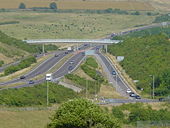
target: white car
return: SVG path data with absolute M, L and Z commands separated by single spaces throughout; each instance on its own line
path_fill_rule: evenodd
M 126 91 L 128 94 L 132 92 L 130 89 L 126 89 L 128 90 Z

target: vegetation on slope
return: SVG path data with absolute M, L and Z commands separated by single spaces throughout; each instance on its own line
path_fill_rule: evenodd
M 100 86 L 101 86 L 99 82 L 90 80 L 86 80 L 85 78 L 80 77 L 77 75 L 71 74 L 66 75 L 65 77 L 73 82 L 78 86 L 84 89 L 86 88 L 87 89 L 89 94 L 94 94 L 100 91 Z
M 155 125 L 159 125 L 160 127 L 160 124 L 168 124 L 170 119 L 170 114 L 169 110 L 165 109 L 156 110 L 152 109 L 152 107 L 148 105 L 146 106 L 142 103 L 138 103 L 134 104 L 130 103 L 131 104 L 124 104 L 120 106 L 114 106 L 112 109 L 112 113 L 115 117 L 119 119 L 125 124 L 131 124 L 136 125 L 137 123 L 137 121 L 141 121 L 141 122 L 143 125 L 143 127 L 147 127 L 144 125 L 149 125 L 149 123 L 155 122 Z M 149 122 L 146 122 L 147 121 Z
M 0 42 L 4 43 L 8 45 L 13 46 L 28 52 L 31 53 L 35 53 L 43 51 L 41 49 L 43 48 L 39 45 L 31 45 L 26 43 L 26 42 L 16 39 L 12 37 L 10 37 L 4 33 L 0 31 Z M 51 45 L 47 47 L 49 51 L 50 49 L 51 48 L 53 49 L 51 50 L 57 50 L 57 46 L 53 45 L 53 47 L 51 47 L 51 46 Z
M 4 63 L 4 61 L 0 60 L 0 68 Z
M 94 94 L 99 92 L 100 91 L 101 83 L 104 82 L 104 79 L 102 75 L 97 72 L 98 64 L 94 58 L 92 57 L 88 57 L 85 62 L 85 63 L 81 65 L 81 68 L 84 72 L 85 73 L 94 80 L 88 80 L 85 78 L 81 77 L 77 75 L 71 74 L 66 75 L 65 77 L 73 82 L 78 86 L 79 86 L 84 89 L 86 88 L 88 90 L 89 94 Z
M 140 81 L 136 83 L 138 89 L 144 89 L 143 92 L 147 92 L 149 94 L 152 88 L 151 86 L 152 84 L 152 78 L 148 75 L 154 75 L 156 79 L 155 82 L 155 95 L 158 96 L 165 96 L 170 94 L 170 76 L 169 78 L 170 70 L 170 46 L 169 48 L 170 43 L 169 38 L 164 34 L 160 34 L 158 35 L 154 35 L 142 37 L 133 37 L 125 38 L 123 43 L 120 43 L 115 45 L 109 46 L 108 51 L 112 54 L 116 56 L 125 56 L 125 60 L 120 63 L 133 80 L 138 80 Z
M 21 61 L 18 65 L 12 65 L 6 68 L 4 72 L 4 75 L 8 75 L 11 74 L 20 70 L 28 67 L 32 65 L 30 64 L 36 63 L 36 58 L 33 56 L 29 56 L 31 57 L 28 57 L 22 60 Z
M 85 64 L 92 67 L 96 69 L 97 67 L 98 69 L 98 64 L 94 58 L 90 57 L 89 56 L 86 60 Z
M 46 105 L 46 83 L 45 83 L 31 87 L 26 87 L 18 89 L 13 89 L 1 90 L 0 93 L 0 105 L 9 106 L 27 106 L 42 105 Z M 52 83 L 49 83 L 49 103 L 60 103 L 65 101 L 69 99 L 72 99 L 78 97 L 77 94 L 70 89 L 63 87 L 63 86 Z
M 104 78 L 103 77 L 100 73 L 99 71 L 98 73 L 97 67 L 98 69 L 98 64 L 94 58 L 90 57 L 89 56 L 86 60 L 86 61 L 82 66 L 81 64 L 81 69 L 89 76 L 95 80 L 97 80 L 99 82 L 104 82 Z
M 168 22 L 170 22 L 170 14 L 163 14 L 165 15 L 161 15 L 157 17 L 156 16 L 154 23 Z

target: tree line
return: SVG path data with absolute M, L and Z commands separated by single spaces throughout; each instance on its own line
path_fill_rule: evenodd
M 47 9 L 53 9 L 57 10 L 57 4 L 54 2 L 53 2 L 49 4 L 49 8 Z M 26 9 L 26 4 L 24 3 L 20 3 L 18 8 L 21 9 Z M 40 8 L 41 8 L 41 7 L 40 6 Z

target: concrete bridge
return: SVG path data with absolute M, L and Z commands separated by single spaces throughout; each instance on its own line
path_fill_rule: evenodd
M 100 44 L 105 46 L 106 51 L 107 53 L 107 45 L 116 44 L 123 41 L 119 40 L 115 40 L 105 39 L 33 39 L 31 40 L 22 40 L 26 42 L 26 43 L 33 44 L 42 44 L 43 54 L 44 52 L 44 44 L 53 43 L 71 43 L 69 44 L 73 43 L 76 44 L 74 43 L 80 44 L 78 43 L 83 44 L 81 43 L 86 44 L 84 43 L 93 44 Z M 77 48 L 78 50 L 78 46 L 77 44 Z
M 116 44 L 120 42 L 120 40 L 116 40 L 104 39 L 35 39 L 31 40 L 22 40 L 30 44 L 40 44 L 55 43 L 85 43 L 100 44 Z

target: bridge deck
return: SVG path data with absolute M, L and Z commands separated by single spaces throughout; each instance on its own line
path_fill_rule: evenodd
M 39 43 L 39 44 L 50 43 L 89 43 L 104 44 L 116 44 L 122 41 L 118 40 L 114 40 L 106 39 L 97 39 L 99 40 L 95 39 L 35 39 L 33 40 L 22 40 L 28 43 L 32 44 L 36 43 L 34 44 Z

